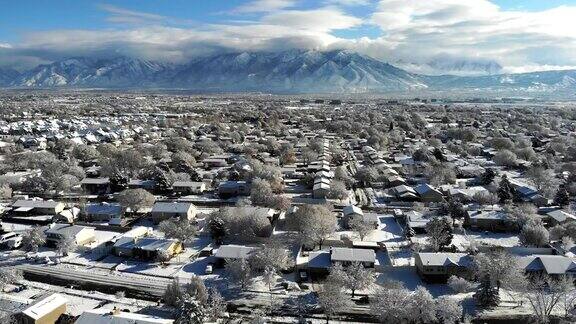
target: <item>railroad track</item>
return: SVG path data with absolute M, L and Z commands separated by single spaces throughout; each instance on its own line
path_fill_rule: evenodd
M 36 281 L 68 286 L 72 285 L 85 290 L 95 290 L 107 293 L 114 293 L 119 291 L 123 291 L 127 294 L 135 297 L 139 297 L 144 299 L 155 300 L 162 297 L 170 280 L 154 279 L 131 277 L 117 277 L 113 275 L 109 275 L 97 273 L 91 273 L 69 269 L 61 269 L 52 267 L 31 265 L 22 265 L 17 267 L 23 271 L 24 276 L 28 279 Z

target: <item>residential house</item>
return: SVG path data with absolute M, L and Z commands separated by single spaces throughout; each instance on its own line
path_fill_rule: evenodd
M 12 212 L 16 214 L 24 215 L 28 214 L 45 215 L 56 215 L 62 212 L 65 207 L 65 203 L 49 200 L 29 200 L 21 199 L 23 200 L 18 200 L 12 204 Z
M 437 189 L 428 184 L 425 184 L 427 183 L 416 186 L 414 189 L 418 194 L 423 202 L 441 202 L 445 199 L 444 198 L 443 194 Z
M 175 181 L 172 186 L 173 191 L 177 193 L 185 195 L 194 194 L 200 194 L 206 191 L 206 185 L 204 182 L 184 181 Z
M 374 250 L 370 249 L 347 248 L 343 247 L 332 247 L 330 251 L 330 259 L 332 264 L 340 264 L 346 266 L 354 262 L 359 262 L 363 264 L 367 268 L 374 268 L 376 261 L 376 255 Z
M 152 232 L 151 228 L 146 227 L 142 226 L 138 226 L 133 228 L 127 232 L 116 238 L 112 247 L 112 253 L 118 256 L 124 256 L 131 257 L 133 253 L 134 243 L 139 239 L 146 236 L 150 235 Z
M 144 189 L 148 191 L 152 192 L 155 190 L 156 186 L 156 182 L 157 181 L 148 179 L 149 180 L 131 179 L 128 184 L 128 188 L 133 189 Z
M 523 267 L 528 274 L 544 274 L 552 276 L 559 276 L 568 275 L 573 277 L 576 273 L 576 259 L 575 259 L 560 255 L 532 255 L 519 258 L 519 263 L 522 268 Z
M 359 218 L 357 217 L 363 218 L 364 214 L 361 208 L 357 206 L 353 205 L 348 205 L 343 208 L 343 219 L 345 223 L 349 224 L 354 218 Z
M 466 213 L 464 225 L 474 230 L 499 231 L 503 231 L 508 230 L 507 213 L 501 210 L 468 210 Z
M 182 252 L 184 248 L 182 243 L 178 240 L 174 239 L 159 238 L 153 237 L 145 237 L 136 240 L 133 244 L 131 256 L 135 258 L 146 260 L 156 260 L 158 256 L 164 254 L 169 256 L 170 258 Z
M 106 194 L 111 192 L 111 187 L 109 178 L 84 178 L 81 182 L 81 186 L 84 191 L 90 194 L 98 195 L 102 194 Z
M 557 209 L 559 210 L 554 210 L 547 213 L 546 212 L 547 219 L 547 223 L 551 226 L 562 224 L 572 221 L 576 221 L 576 216 L 570 213 Z
M 174 323 L 174 320 L 162 318 L 157 316 L 137 313 L 121 311 L 117 308 L 112 309 L 100 308 L 87 310 L 79 316 L 75 323 L 76 324 L 170 324 Z
M 49 246 L 56 246 L 58 242 L 66 238 L 73 238 L 76 245 L 86 245 L 91 243 L 96 240 L 95 233 L 95 229 L 91 227 L 81 226 L 77 225 L 63 224 L 52 224 L 48 230 L 46 230 L 46 244 Z
M 328 193 L 330 190 L 330 184 L 325 182 L 318 182 L 313 185 L 313 198 L 318 199 L 324 199 L 327 197 Z
M 426 233 L 426 226 L 432 218 L 426 216 L 420 212 L 412 210 L 404 213 L 405 221 L 408 232 L 414 232 L 411 234 L 422 234 Z
M 250 194 L 250 185 L 245 181 L 226 181 L 219 184 L 218 189 L 218 193 L 220 197 L 225 199 L 227 198 L 239 196 L 245 196 Z
M 55 293 L 43 298 L 39 299 L 30 306 L 21 312 L 18 323 L 27 324 L 49 324 L 56 323 L 60 317 L 62 315 L 66 312 L 68 300 L 60 294 Z
M 191 220 L 195 218 L 197 211 L 196 207 L 192 203 L 184 202 L 156 202 L 153 206 L 149 216 L 157 223 L 172 218 L 178 217 L 178 218 Z
M 216 251 L 214 255 L 216 259 L 216 266 L 224 266 L 225 263 L 230 260 L 240 260 L 238 259 L 244 260 L 248 259 L 258 248 L 240 245 L 221 245 Z
M 472 257 L 465 253 L 444 253 L 420 252 L 414 255 L 416 270 L 420 277 L 426 281 L 437 282 L 444 282 L 452 275 L 460 276 L 464 277 L 468 275 L 469 270 L 472 264 Z
M 463 188 L 450 188 L 446 191 L 448 191 L 448 195 L 453 199 L 458 200 L 462 202 L 471 202 L 474 200 L 474 196 L 480 192 L 484 192 L 488 193 L 488 191 L 485 187 L 481 186 L 473 186 L 475 187 Z
M 124 211 L 123 207 L 118 204 L 100 203 L 90 203 L 85 206 L 84 211 L 86 218 L 92 221 L 109 221 L 112 219 L 117 219 L 122 218 Z
M 390 189 L 390 191 L 397 199 L 405 201 L 415 201 L 419 199 L 419 197 L 417 193 L 412 187 L 404 185 L 394 187 Z

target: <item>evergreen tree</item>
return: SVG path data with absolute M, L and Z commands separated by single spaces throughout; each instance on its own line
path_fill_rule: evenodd
M 209 222 L 209 227 L 211 235 L 213 239 L 216 243 L 222 243 L 223 240 L 226 234 L 226 230 L 225 225 L 223 221 L 220 217 L 212 217 Z
M 489 185 L 493 181 L 496 176 L 496 175 L 495 171 L 491 168 L 489 168 L 485 170 L 485 171 L 480 177 L 480 183 L 483 185 Z
M 474 293 L 474 298 L 480 307 L 489 308 L 497 306 L 500 300 L 498 289 L 492 285 L 491 279 L 489 275 L 485 275 L 482 279 L 478 288 L 475 294 Z
M 446 161 L 445 157 L 441 150 L 439 148 L 435 148 L 433 152 L 434 157 L 439 161 L 444 162 Z
M 499 186 L 497 193 L 500 200 L 503 203 L 513 200 L 514 196 L 514 189 L 511 184 L 506 175 L 504 175 L 501 180 Z
M 555 196 L 554 201 L 557 205 L 562 206 L 567 206 L 569 203 L 569 195 L 565 185 L 561 185 L 558 190 Z
M 121 191 L 122 191 L 128 188 L 129 178 L 128 176 L 118 170 L 115 170 L 109 179 L 112 191 L 116 192 Z

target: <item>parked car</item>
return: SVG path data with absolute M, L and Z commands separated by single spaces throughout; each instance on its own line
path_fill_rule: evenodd
M 8 248 L 9 249 L 16 249 L 22 246 L 22 236 L 18 235 L 18 236 L 13 237 L 1 243 L 1 245 Z
M 2 234 L 0 237 L 0 244 L 2 244 L 11 239 L 16 237 L 20 236 L 20 234 L 13 232 L 7 232 L 9 233 Z

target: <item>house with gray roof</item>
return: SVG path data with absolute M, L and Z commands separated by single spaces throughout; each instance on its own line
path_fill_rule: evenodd
M 349 248 L 343 247 L 332 247 L 330 251 L 330 259 L 333 264 L 340 264 L 346 266 L 354 262 L 359 262 L 363 264 L 367 268 L 374 268 L 376 261 L 376 255 L 374 250 L 370 249 Z
M 191 220 L 195 218 L 197 211 L 196 207 L 192 203 L 186 202 L 156 202 L 153 206 L 150 215 L 151 219 L 155 222 L 158 223 L 165 220 L 178 217 L 178 218 Z
M 415 187 L 414 189 L 420 197 L 420 199 L 424 202 L 441 202 L 445 199 L 444 198 L 443 194 L 437 189 L 426 183 L 425 183 Z
M 109 221 L 114 218 L 121 218 L 124 212 L 123 207 L 118 204 L 100 203 L 89 203 L 84 207 L 84 212 L 87 218 L 92 221 Z
M 220 267 L 224 265 L 227 261 L 234 260 L 246 260 L 258 249 L 255 247 L 246 246 L 242 245 L 234 245 L 222 245 L 218 248 L 214 254 L 214 256 L 216 259 L 216 265 Z
M 65 207 L 65 204 L 61 202 L 49 200 L 30 200 L 22 199 L 18 200 L 11 205 L 12 212 L 19 215 L 33 214 L 48 215 L 56 215 L 63 211 Z
M 472 257 L 465 253 L 445 253 L 421 252 L 414 255 L 416 269 L 419 276 L 426 281 L 437 282 L 444 282 L 452 275 L 464 277 L 468 276 L 468 273 L 472 264 Z
M 466 211 L 465 221 L 464 224 L 465 226 L 475 230 L 498 231 L 504 231 L 509 230 L 508 226 L 509 222 L 507 221 L 508 217 L 507 213 L 505 211 L 497 209 L 498 210 L 470 210 Z
M 523 267 L 528 274 L 544 274 L 552 276 L 561 276 L 565 275 L 574 276 L 576 273 L 576 259 L 575 259 L 560 255 L 529 255 L 531 256 L 520 257 L 519 262 L 520 266 Z
M 96 240 L 95 233 L 95 229 L 91 227 L 77 225 L 63 224 L 54 224 L 49 227 L 49 229 L 45 231 L 46 237 L 46 244 L 49 246 L 57 246 L 58 242 L 67 238 L 71 238 L 74 239 L 76 245 L 86 245 L 91 243 Z

